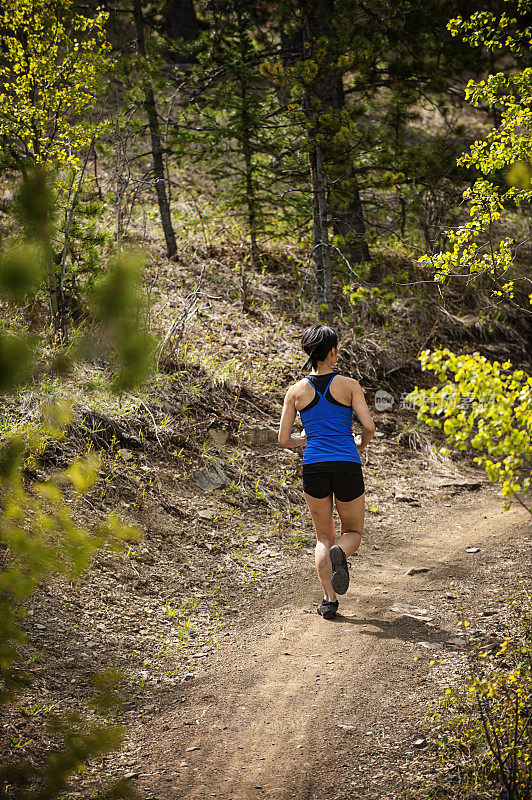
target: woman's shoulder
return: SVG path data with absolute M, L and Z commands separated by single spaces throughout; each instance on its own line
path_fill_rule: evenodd
M 292 395 L 307 384 L 306 377 L 304 377 L 292 385 L 290 385 L 286 391 L 286 396 Z
M 352 385 L 357 385 L 358 381 L 350 376 L 342 373 L 335 373 L 334 377 L 337 377 L 341 379 L 341 381 L 348 383 Z

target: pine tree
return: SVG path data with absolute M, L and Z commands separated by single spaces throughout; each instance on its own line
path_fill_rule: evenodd
M 257 270 L 261 264 L 259 239 L 277 220 L 274 211 L 277 199 L 274 193 L 274 185 L 277 179 L 272 167 L 272 160 L 279 147 L 279 136 L 276 122 L 271 118 L 277 102 L 261 73 L 260 66 L 265 56 L 256 35 L 256 20 L 251 3 L 237 2 L 212 4 L 208 27 L 194 44 L 192 51 L 198 62 L 188 79 L 188 103 L 174 127 L 173 142 L 174 153 L 181 159 L 202 165 L 216 188 L 216 199 L 219 209 L 244 221 L 249 235 L 249 256 L 252 267 Z
M 437 3 L 419 5 L 410 0 L 392 4 L 389 0 L 377 0 L 361 5 L 355 0 L 315 1 L 285 0 L 280 5 L 277 21 L 281 45 L 281 61 L 266 70 L 287 100 L 286 111 L 298 132 L 299 151 L 308 158 L 313 208 L 313 251 L 318 303 L 330 306 L 332 295 L 332 271 L 346 263 L 348 272 L 357 277 L 356 265 L 370 260 L 366 234 L 368 215 L 360 190 L 380 192 L 379 202 L 383 203 L 382 191 L 407 183 L 412 179 L 402 171 L 413 165 L 411 146 L 401 149 L 398 142 L 415 139 L 409 129 L 416 105 L 423 96 L 432 96 L 436 103 L 444 97 L 453 76 L 470 64 L 463 48 L 455 48 L 449 36 L 445 45 L 441 44 L 441 34 L 453 5 L 443 8 Z

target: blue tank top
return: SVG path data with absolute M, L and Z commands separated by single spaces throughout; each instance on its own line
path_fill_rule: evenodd
M 353 414 L 353 409 L 347 406 L 332 404 L 325 396 L 330 385 L 336 374 L 331 377 L 323 393 L 319 392 L 309 378 L 305 378 L 312 385 L 319 397 L 318 403 L 309 408 L 300 410 L 300 417 L 307 436 L 307 442 L 304 452 L 302 465 L 330 461 L 348 461 L 361 463 L 361 459 L 357 448 L 352 430 Z

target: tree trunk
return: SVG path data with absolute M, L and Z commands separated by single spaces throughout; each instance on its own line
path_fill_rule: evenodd
M 327 209 L 325 187 L 328 164 L 332 165 L 328 158 L 326 141 L 314 157 L 317 161 L 315 172 L 316 184 L 311 172 L 311 179 L 318 204 L 318 214 L 321 220 L 319 234 L 315 239 L 314 246 L 318 237 L 323 245 L 325 261 L 319 266 L 323 273 L 323 302 L 329 303 L 332 296 L 332 276 L 330 254 L 328 243 L 328 228 L 331 224 L 334 231 L 344 238 L 347 259 L 352 263 L 362 263 L 370 260 L 369 250 L 365 238 L 365 226 L 363 209 L 355 168 L 350 168 L 348 176 L 349 184 L 349 194 L 346 206 L 342 207 L 342 199 L 332 194 L 333 201 Z M 311 52 L 317 41 L 323 36 L 333 42 L 337 35 L 333 23 L 335 0 L 314 0 L 307 3 L 303 16 L 303 26 L 304 42 Z M 345 100 L 342 75 L 333 65 L 324 73 L 313 88 L 315 98 L 319 100 L 320 110 L 314 113 L 317 134 L 320 130 L 320 114 L 332 110 L 340 114 L 345 106 Z M 287 37 L 286 47 L 297 44 L 297 38 L 292 41 Z M 320 170 L 319 165 L 320 159 L 323 164 Z M 316 145 L 311 141 L 311 148 Z M 285 60 L 290 59 L 287 53 Z
M 316 286 L 316 298 L 319 305 L 332 303 L 332 272 L 328 231 L 329 215 L 327 200 L 327 179 L 322 148 L 318 138 L 320 127 L 320 113 L 330 105 L 330 86 L 325 85 L 328 81 L 307 90 L 304 107 L 308 122 L 309 158 L 313 211 L 313 256 Z M 303 30 L 304 44 L 311 48 L 320 36 L 327 35 L 330 26 L 329 20 L 334 8 L 333 0 L 321 0 L 303 13 Z M 315 111 L 315 97 L 321 101 L 319 110 Z
M 309 142 L 309 161 L 313 217 L 313 257 L 316 288 L 316 300 L 319 305 L 332 303 L 332 274 L 328 233 L 328 217 L 326 183 L 326 177 L 324 169 L 321 146 L 317 139 L 317 129 L 309 126 L 308 134 Z M 308 92 L 305 103 L 308 117 L 312 97 Z
M 256 203 L 255 190 L 253 180 L 253 170 L 250 127 L 249 112 L 249 96 L 248 89 L 244 75 L 241 72 L 240 87 L 242 106 L 242 112 L 241 116 L 242 126 L 242 141 L 245 169 L 246 195 L 246 200 L 248 212 L 248 221 L 250 234 L 251 260 L 253 269 L 258 269 L 260 265 L 257 241 L 256 224 Z M 245 35 L 245 31 L 241 31 L 241 37 Z
M 54 335 L 57 343 L 62 341 L 62 318 L 63 314 L 61 313 L 58 292 L 58 287 L 55 261 L 51 252 L 46 254 L 48 278 L 48 290 L 50 305 L 50 309 Z
M 91 141 L 86 154 L 80 175 L 72 199 L 68 212 L 65 226 L 64 243 L 61 257 L 59 282 L 57 286 L 57 294 L 60 318 L 61 342 L 68 343 L 68 325 L 65 295 L 66 264 L 68 252 L 70 232 L 72 221 L 77 203 L 86 169 L 91 153 L 94 148 L 94 141 L 95 137 L 93 133 Z
M 145 77 L 143 82 L 145 100 L 144 104 L 148 119 L 153 160 L 153 171 L 161 221 L 166 242 L 167 255 L 170 259 L 176 256 L 177 250 L 175 235 L 171 219 L 170 207 L 167 194 L 159 124 L 156 107 L 154 92 L 149 77 Z M 137 51 L 140 58 L 144 58 L 146 54 L 145 50 L 144 27 L 141 0 L 133 0 L 133 5 L 136 33 Z
M 371 260 L 368 246 L 365 237 L 365 225 L 363 213 L 363 207 L 354 170 L 351 171 L 350 178 L 350 199 L 348 207 L 345 211 L 335 210 L 333 214 L 333 224 L 335 233 L 339 234 L 345 240 L 346 256 L 351 263 L 360 264 Z
M 311 148 L 309 151 L 309 161 L 311 185 L 312 206 L 313 214 L 313 249 L 312 253 L 314 266 L 314 272 L 316 288 L 316 300 L 319 306 L 325 302 L 324 272 L 322 254 L 323 255 L 321 229 L 321 220 L 319 211 L 318 194 L 317 185 L 318 185 L 315 149 Z
M 50 243 L 50 235 L 47 225 L 45 230 L 40 229 L 37 237 L 41 242 L 43 246 L 43 251 L 44 267 L 47 275 L 48 291 L 50 310 L 54 339 L 54 345 L 63 342 L 64 320 L 65 309 L 64 300 L 57 277 L 56 268 L 56 261 Z M 41 150 L 40 140 L 34 125 L 33 151 L 36 155 L 40 155 Z M 45 181 L 45 173 L 40 171 L 39 166 L 38 179 Z M 36 189 L 45 192 L 45 185 L 44 183 Z
M 332 220 L 334 231 L 344 238 L 347 258 L 352 263 L 360 264 L 371 260 L 368 246 L 365 237 L 365 227 L 363 207 L 360 195 L 357 177 L 355 168 L 351 166 L 348 173 L 349 187 L 349 201 L 346 209 L 332 208 Z M 330 77 L 335 88 L 330 89 L 329 95 L 332 99 L 335 108 L 339 113 L 345 108 L 345 99 L 343 83 L 343 78 L 341 74 L 335 74 Z
M 246 180 L 246 197 L 248 213 L 248 221 L 250 233 L 251 262 L 253 269 L 258 269 L 260 266 L 256 229 L 256 212 L 251 157 L 249 144 L 249 140 L 244 139 L 245 176 Z

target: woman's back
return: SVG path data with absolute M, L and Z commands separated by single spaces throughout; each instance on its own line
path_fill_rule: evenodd
M 336 377 L 342 378 L 335 373 L 313 374 L 305 377 L 304 381 L 311 385 L 315 392 L 315 396 L 298 411 L 307 437 L 307 442 L 303 459 L 303 465 L 328 461 L 341 461 L 361 463 L 360 458 L 352 430 L 353 408 L 334 397 L 331 390 L 331 385 Z M 308 396 L 308 392 L 303 393 Z

